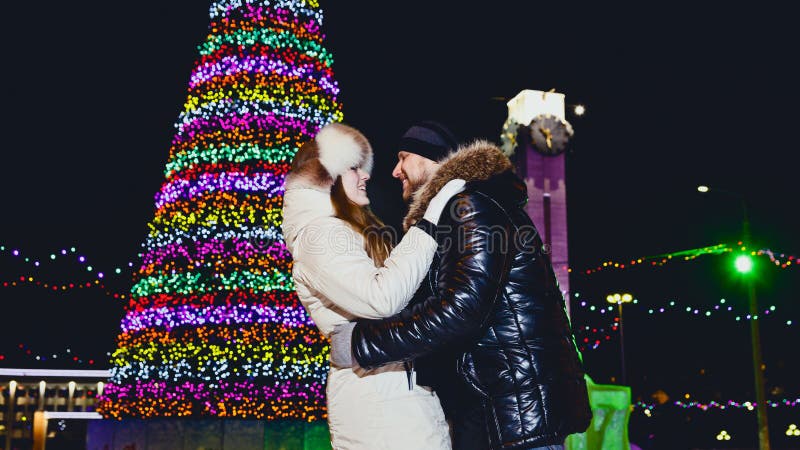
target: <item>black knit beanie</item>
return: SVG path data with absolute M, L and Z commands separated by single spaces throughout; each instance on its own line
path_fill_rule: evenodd
M 456 139 L 450 130 L 440 123 L 433 121 L 421 121 L 411 126 L 402 137 L 400 141 L 398 150 L 417 154 L 434 161 L 438 161 L 444 157 L 451 151 L 455 150 L 458 144 Z

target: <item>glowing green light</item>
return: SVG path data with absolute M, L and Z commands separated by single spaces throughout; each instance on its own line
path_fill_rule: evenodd
M 753 266 L 753 262 L 749 255 L 741 255 L 736 258 L 735 263 L 736 270 L 741 273 L 748 273 L 752 270 Z

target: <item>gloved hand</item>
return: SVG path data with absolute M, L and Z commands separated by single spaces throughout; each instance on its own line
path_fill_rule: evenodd
M 333 331 L 330 336 L 331 346 L 330 361 L 332 366 L 339 368 L 350 368 L 356 366 L 357 364 L 352 353 L 351 343 L 353 330 L 356 324 L 355 322 L 347 322 L 335 326 Z
M 443 210 L 450 199 L 459 193 L 464 191 L 465 180 L 461 179 L 453 179 L 443 186 L 437 194 L 431 199 L 425 212 L 422 218 L 436 225 L 437 225 Z

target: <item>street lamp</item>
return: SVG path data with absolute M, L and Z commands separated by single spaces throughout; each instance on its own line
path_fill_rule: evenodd
M 759 445 L 759 450 L 769 450 L 770 448 L 764 381 L 763 364 L 760 335 L 760 327 L 758 317 L 758 306 L 754 282 L 750 273 L 753 269 L 754 263 L 749 254 L 742 254 L 737 257 L 734 263 L 736 270 L 744 276 L 747 287 L 749 308 L 751 317 L 750 323 L 751 333 L 751 342 L 755 387 Z M 707 186 L 701 185 L 696 188 L 701 193 L 717 192 L 734 197 L 741 202 L 742 214 L 742 230 L 743 236 L 742 243 L 744 248 L 748 247 L 751 241 L 746 198 L 738 193 L 718 188 L 712 189 Z
M 736 258 L 734 264 L 737 271 L 743 274 L 747 274 L 751 271 L 753 267 L 753 263 L 752 258 L 748 255 L 741 255 Z
M 620 335 L 621 361 L 621 367 L 622 371 L 621 376 L 621 384 L 626 386 L 626 376 L 625 357 L 624 344 L 623 323 L 622 304 L 632 302 L 633 296 L 628 293 L 620 294 L 616 293 L 614 294 L 609 294 L 606 298 L 607 302 L 609 303 L 618 305 L 619 322 Z

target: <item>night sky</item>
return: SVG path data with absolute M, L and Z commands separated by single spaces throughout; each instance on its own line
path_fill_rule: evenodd
M 553 7 L 554 2 L 403 2 L 324 2 L 326 46 L 332 53 L 346 122 L 362 130 L 373 143 L 377 161 L 369 191 L 376 213 L 394 225 L 404 212 L 398 183 L 390 177 L 399 135 L 416 119 L 437 119 L 451 126 L 462 141 L 480 137 L 496 141 L 507 113 L 505 101 L 524 88 L 565 92 L 567 104 L 586 104 L 586 116 L 567 115 L 577 134 L 567 158 L 568 211 L 571 266 L 581 270 L 608 259 L 622 260 L 738 240 L 742 231 L 739 202 L 727 196 L 698 194 L 694 188 L 701 183 L 741 193 L 748 198 L 754 241 L 758 246 L 798 256 L 796 108 L 800 95 L 796 57 L 797 33 L 787 12 L 774 7 L 716 9 L 671 3 L 625 6 Z M 115 267 L 134 261 L 154 211 L 153 196 L 161 185 L 174 123 L 185 99 L 187 81 L 208 25 L 207 1 L 171 0 L 167 2 L 13 2 L 4 6 L 3 43 L 2 224 L 0 244 L 40 259 L 72 245 L 99 267 Z M 723 399 L 747 397 L 751 378 L 747 325 L 677 315 L 659 320 L 647 316 L 626 318 L 634 392 L 644 396 L 660 385 L 692 389 L 705 383 Z M 0 366 L 37 365 L 14 350 L 22 342 L 45 355 L 70 345 L 103 363 L 118 328 L 122 306 L 92 290 L 61 294 L 34 288 L 1 288 Z M 601 301 L 606 292 L 633 289 L 642 302 L 660 306 L 672 296 L 710 305 L 727 295 L 744 305 L 744 292 L 727 270 L 728 259 L 710 256 L 693 263 L 592 277 L 573 276 L 573 286 Z M 798 342 L 797 269 L 768 269 L 759 286 L 760 300 L 793 317 L 797 326 L 790 330 L 781 321 L 765 322 L 765 353 L 777 363 L 783 340 Z M 604 350 L 586 354 L 589 373 L 606 383 L 619 367 L 616 337 Z M 59 283 L 89 279 L 74 263 L 46 268 L 43 277 Z M 37 272 L 5 253 L 0 256 L 0 282 Z M 770 375 L 787 379 L 784 388 L 797 393 L 796 361 Z M 707 361 L 725 375 L 710 383 L 694 377 Z M 128 280 L 108 280 L 109 285 L 129 290 Z

